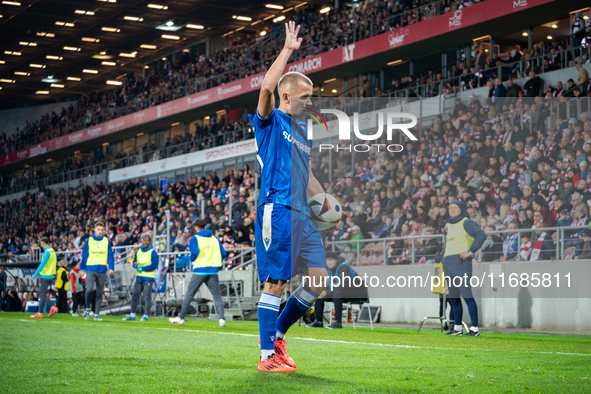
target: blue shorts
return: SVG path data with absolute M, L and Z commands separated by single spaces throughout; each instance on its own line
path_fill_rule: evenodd
M 319 267 L 326 268 L 325 252 L 320 233 L 312 221 L 307 215 L 282 205 L 267 203 L 257 208 L 255 231 L 257 262 L 259 273 L 259 280 L 264 281 L 268 279 L 281 280 L 291 280 L 293 276 L 303 271 L 304 267 Z

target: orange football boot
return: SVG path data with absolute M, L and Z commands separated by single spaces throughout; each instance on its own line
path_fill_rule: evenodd
M 285 364 L 295 369 L 296 368 L 296 364 L 294 360 L 287 354 L 286 347 L 287 343 L 284 338 L 281 340 L 275 340 L 274 344 L 276 356 Z
M 57 311 L 58 313 L 58 308 L 55 306 L 53 306 L 50 310 L 48 316 L 49 317 L 53 316 Z
M 269 372 L 294 372 L 296 369 L 289 366 L 284 363 L 275 355 L 266 360 L 261 360 L 258 365 L 258 371 Z

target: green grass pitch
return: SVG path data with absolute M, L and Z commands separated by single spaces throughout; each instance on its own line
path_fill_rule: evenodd
M 225 329 L 218 328 L 217 322 L 189 319 L 183 327 L 174 326 L 166 320 L 152 318 L 147 322 L 122 322 L 120 317 L 105 317 L 103 322 L 85 321 L 80 317 L 57 315 L 49 319 L 29 319 L 28 314 L 2 313 L 0 317 L 0 393 L 231 393 L 235 392 L 252 393 L 340 393 L 363 392 L 398 393 L 504 393 L 508 392 L 591 393 L 591 337 L 576 336 L 485 333 L 480 337 L 451 337 L 440 335 L 439 331 L 380 328 L 371 331 L 367 328 L 340 330 L 312 329 L 294 326 L 287 335 L 289 353 L 297 363 L 297 371 L 288 375 L 256 372 L 259 350 L 257 342 L 258 327 L 256 322 L 228 322 Z

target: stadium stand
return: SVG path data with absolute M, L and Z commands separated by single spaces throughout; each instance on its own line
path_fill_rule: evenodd
M 46 114 L 42 118 L 26 122 L 22 129 L 13 134 L 0 133 L 0 153 L 6 154 L 125 115 L 238 79 L 264 71 L 269 67 L 280 48 L 282 37 L 278 37 L 272 41 L 274 45 L 255 43 L 253 39 L 237 39 L 208 59 L 201 56 L 193 62 L 185 56 L 177 56 L 174 64 L 168 59 L 158 74 L 153 68 L 145 78 L 130 75 L 118 89 L 83 95 L 76 103 L 64 106 L 61 111 Z M 318 6 L 308 5 L 298 9 L 296 20 L 305 22 L 304 46 L 294 55 L 297 60 L 305 58 L 364 39 L 428 19 L 434 16 L 454 11 L 478 2 L 452 0 L 425 4 L 398 2 L 388 5 L 375 0 L 364 2 L 349 12 L 337 10 L 333 13 L 317 15 Z M 51 175 L 41 167 L 39 171 L 28 168 L 21 176 L 4 176 L 0 186 L 13 186 L 19 182 L 33 183 L 37 179 Z M 93 154 L 89 159 L 75 158 L 67 161 L 63 168 L 53 169 L 57 173 L 79 169 L 87 164 L 94 165 L 108 160 L 98 153 L 96 158 Z M 205 140 L 186 148 L 191 151 L 199 146 L 216 146 Z M 248 134 L 242 132 L 237 136 L 216 138 L 224 143 Z M 114 160 L 122 159 L 139 152 L 127 152 L 108 159 Z M 154 152 L 152 145 L 141 147 L 142 154 Z M 226 128 L 240 129 L 245 125 L 235 124 Z M 73 176 L 81 177 L 84 171 L 77 171 Z M 272 35 L 280 36 L 277 25 Z M 398 94 L 393 84 L 392 94 Z M 169 145 L 186 141 L 172 141 Z
M 350 241 L 354 235 L 354 226 L 358 226 L 365 241 L 359 245 L 359 265 L 424 263 L 433 260 L 442 247 L 440 238 L 430 236 L 440 234 L 447 220 L 447 203 L 457 197 L 465 203 L 472 219 L 488 232 L 511 230 L 508 226 L 514 224 L 520 229 L 547 227 L 587 226 L 591 196 L 591 177 L 587 163 L 591 163 L 591 121 L 588 101 L 578 106 L 562 96 L 545 101 L 528 102 L 516 97 L 499 112 L 488 98 L 458 100 L 449 112 L 436 117 L 432 125 L 424 128 L 420 141 L 414 144 L 407 141 L 407 152 L 395 159 L 382 152 L 358 153 L 351 168 L 350 152 L 343 150 L 330 157 L 325 153 L 317 156 L 313 165 L 314 171 L 326 190 L 339 198 L 345 210 L 343 229 L 325 234 L 326 241 Z M 136 243 L 142 232 L 163 231 L 163 211 L 171 209 L 175 225 L 172 229 L 175 245 L 183 245 L 188 223 L 200 214 L 202 203 L 211 228 L 227 244 L 253 245 L 252 227 L 256 197 L 254 173 L 246 169 L 230 171 L 220 180 L 215 173 L 205 178 L 194 177 L 185 182 L 179 182 L 162 190 L 151 188 L 141 180 L 105 186 L 101 184 L 56 191 L 48 189 L 2 204 L 4 220 L 0 249 L 3 253 L 25 253 L 34 248 L 37 234 L 48 233 L 57 251 L 80 247 L 83 239 L 91 233 L 93 221 L 102 220 L 108 223 L 109 235 L 115 245 Z M 516 259 L 520 250 L 520 259 L 526 259 L 533 242 L 517 245 L 516 235 L 506 231 L 489 237 L 482 256 L 483 261 Z M 564 259 L 586 257 L 591 251 L 591 233 L 585 229 L 568 230 Z M 388 243 L 386 250 L 374 240 L 409 236 L 428 236 L 416 241 L 409 239 Z M 229 224 L 229 184 L 233 186 L 233 222 Z M 328 170 L 330 158 L 334 176 L 329 180 Z M 345 259 L 351 253 L 341 244 Z M 553 244 L 544 246 L 554 252 Z M 561 94 L 555 90 L 546 94 Z
M 122 86 L 114 90 L 87 94 L 58 113 L 47 114 L 35 121 L 27 121 L 22 129 L 11 135 L 0 134 L 0 150 L 4 155 L 26 147 L 156 105 L 215 86 L 212 82 L 194 85 L 198 81 L 214 71 L 219 77 L 221 70 L 242 62 L 228 56 L 240 56 L 241 60 L 260 57 L 251 53 L 255 48 L 241 41 L 217 53 L 217 58 L 209 59 L 199 58 L 195 64 L 179 55 L 175 64 L 167 61 L 159 75 L 153 69 L 145 80 L 139 77 L 129 76 Z M 525 78 L 532 72 L 541 73 L 572 67 L 576 61 L 585 62 L 589 57 L 589 47 L 585 44 L 581 47 L 569 47 L 570 38 L 559 42 L 537 42 L 529 52 L 516 44 L 504 57 L 496 53 L 491 56 L 483 54 L 479 45 L 475 45 L 470 69 L 462 62 L 449 68 L 444 79 L 442 68 L 434 69 L 416 78 L 411 75 L 392 80 L 385 92 L 378 87 L 363 85 L 360 89 L 361 97 L 384 97 L 403 98 L 443 96 L 467 90 L 488 86 L 488 97 L 495 97 L 503 88 L 510 97 L 533 97 L 537 95 L 529 83 L 511 88 L 514 79 Z M 109 157 L 99 148 L 91 150 L 88 155 L 71 155 L 57 165 L 40 164 L 16 173 L 3 175 L 0 180 L 0 186 L 7 189 L 0 194 L 13 193 L 17 185 L 19 190 L 26 190 L 34 185 L 45 186 L 98 173 L 106 169 L 113 169 L 183 153 L 192 152 L 254 137 L 245 118 L 232 123 L 197 126 L 195 132 L 163 141 L 149 142 L 126 151 L 120 151 Z M 382 24 L 380 29 L 372 28 L 377 33 L 393 28 L 388 23 L 400 18 L 398 5 L 395 12 L 369 3 L 365 14 L 356 13 L 352 21 L 366 15 L 365 24 Z M 315 17 L 314 9 L 302 9 L 298 14 L 302 20 L 312 20 L 313 25 L 306 37 L 307 46 L 316 47 L 322 40 L 312 40 L 316 25 L 323 26 L 329 22 L 338 26 L 337 21 L 350 25 L 339 12 L 332 14 L 330 21 Z M 590 94 L 588 74 L 579 76 L 564 92 L 568 97 Z M 271 63 L 278 48 L 270 48 L 253 72 L 264 71 Z M 304 58 L 335 48 L 331 47 L 305 54 Z M 339 39 L 343 34 L 334 39 L 339 47 L 351 41 Z M 455 2 L 449 2 L 440 13 L 454 9 Z M 234 76 L 224 83 L 251 75 L 247 73 Z M 539 89 L 545 84 L 542 78 L 535 88 Z M 498 79 L 503 87 L 497 91 Z M 415 13 L 420 7 L 403 14 Z M 206 68 L 201 68 L 200 63 L 209 64 Z M 482 56 L 482 66 L 476 65 Z M 402 18 L 409 23 L 416 23 L 406 18 Z
M 332 168 L 339 169 L 331 181 L 322 175 L 327 173 L 328 157 L 317 157 L 315 166 L 327 191 L 337 195 L 348 212 L 343 230 L 325 235 L 328 241 L 350 241 L 354 226 L 359 226 L 363 240 L 434 234 L 424 240 L 394 241 L 384 249 L 376 241 L 349 248 L 339 245 L 348 259 L 353 253 L 361 265 L 431 262 L 441 247 L 439 235 L 446 220 L 446 203 L 453 195 L 468 204 L 471 217 L 488 230 L 505 230 L 512 222 L 521 229 L 533 226 L 537 212 L 542 212 L 546 226 L 587 225 L 588 206 L 575 203 L 579 195 L 584 203 L 589 200 L 587 164 L 591 159 L 589 100 L 580 98 L 575 104 L 570 98 L 591 94 L 584 67 L 573 63 L 588 60 L 588 46 L 571 47 L 567 41 L 534 44 L 530 52 L 516 46 L 503 57 L 486 55 L 476 44 L 470 70 L 462 64 L 449 70 L 445 79 L 438 68 L 417 80 L 410 76 L 394 81 L 385 93 L 362 85 L 361 96 L 423 97 L 444 96 L 487 85 L 489 99 L 476 98 L 462 99 L 428 126 L 424 121 L 420 143 L 407 145 L 408 153 L 396 160 L 371 152 L 356 159 L 356 168 L 346 167 L 351 161 L 344 152 L 332 157 Z M 99 149 L 88 158 L 74 154 L 50 169 L 45 164 L 25 171 L 21 176 L 2 174 L 2 186 L 24 185 L 21 191 L 40 185 L 40 192 L 2 203 L 0 249 L 4 253 L 32 252 L 39 232 L 48 233 L 57 250 L 76 249 L 90 233 L 93 219 L 109 222 L 109 234 L 115 245 L 136 243 L 140 233 L 162 227 L 162 212 L 170 207 L 181 220 L 174 229 L 177 245 L 188 219 L 196 216 L 204 203 L 208 222 L 224 237 L 243 245 L 252 245 L 251 231 L 256 194 L 254 174 L 237 171 L 220 181 L 211 176 L 174 183 L 161 190 L 140 180 L 113 185 L 84 185 L 68 190 L 54 190 L 46 187 L 64 180 L 80 179 L 91 174 L 253 138 L 246 120 L 223 126 L 215 124 L 161 143 L 154 142 L 109 158 Z M 198 91 L 267 69 L 278 49 L 270 46 L 264 53 L 253 54 L 253 41 L 236 41 L 210 59 L 201 58 L 195 63 L 177 56 L 177 63 L 167 62 L 160 75 L 153 71 L 144 79 L 131 77 L 118 89 L 82 96 L 76 104 L 27 124 L 20 133 L 0 136 L 2 154 Z M 303 58 L 472 4 L 472 2 L 448 1 L 429 4 L 367 1 L 356 10 L 319 15 L 314 7 L 301 7 L 297 18 L 306 22 L 304 49 L 295 58 Z M 547 87 L 534 73 L 571 68 L 576 81 L 566 86 Z M 483 258 L 497 260 L 517 257 L 512 253 L 506 254 L 500 245 L 513 235 L 499 234 L 488 243 Z M 577 248 L 568 251 L 569 259 L 589 254 L 589 234 L 579 230 Z M 240 210 L 228 224 L 227 186 L 232 182 Z M 529 74 L 530 78 L 522 88 L 512 82 Z M 468 160 L 475 151 L 483 160 Z M 521 204 L 522 196 L 538 202 Z M 527 97 L 538 98 L 535 104 L 523 100 Z M 510 244 L 509 251 L 522 247 Z
M 0 151 L 5 154 L 112 119 L 173 100 L 194 93 L 265 71 L 272 63 L 282 44 L 281 36 L 261 52 L 253 37 L 231 41 L 228 47 L 218 51 L 211 58 L 199 57 L 196 62 L 181 56 L 177 57 L 174 64 L 168 59 L 158 73 L 153 68 L 145 78 L 129 76 L 121 86 L 115 89 L 84 95 L 59 113 L 46 114 L 40 119 L 26 122 L 21 131 L 8 137 L 4 135 L 0 140 Z M 310 5 L 299 8 L 295 20 L 303 26 L 303 47 L 294 56 L 296 61 L 364 39 L 415 23 L 480 2 L 474 1 L 447 0 L 418 6 L 417 0 L 410 5 L 404 1 L 396 2 L 389 7 L 383 1 L 364 1 L 361 6 L 348 12 L 337 9 L 334 13 L 318 15 L 318 6 Z M 279 25 L 275 25 L 272 34 L 280 36 Z

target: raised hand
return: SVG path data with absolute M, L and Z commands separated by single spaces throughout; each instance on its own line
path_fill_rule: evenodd
M 286 38 L 284 48 L 290 49 L 295 51 L 295 50 L 299 49 L 302 39 L 297 37 L 300 27 L 298 24 L 297 28 L 294 21 L 290 21 L 285 23 L 286 31 Z

